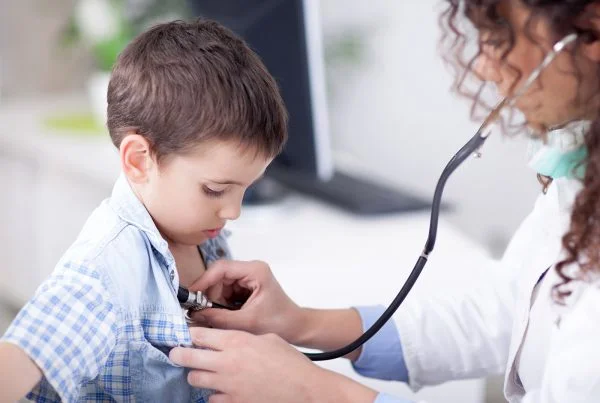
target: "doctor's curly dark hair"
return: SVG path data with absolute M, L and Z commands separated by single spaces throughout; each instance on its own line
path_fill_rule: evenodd
M 475 61 L 482 51 L 482 45 L 495 45 L 499 41 L 503 43 L 501 60 L 521 78 L 520 71 L 507 63 L 506 58 L 515 44 L 515 32 L 508 20 L 502 17 L 499 8 L 505 2 L 519 3 L 525 6 L 531 11 L 524 32 L 533 43 L 538 43 L 532 31 L 537 21 L 548 21 L 556 42 L 569 33 L 577 32 L 579 36 L 573 52 L 585 41 L 598 40 L 600 34 L 592 29 L 591 21 L 600 17 L 592 12 L 589 6 L 596 1 L 590 0 L 445 0 L 447 6 L 439 19 L 443 33 L 440 44 L 445 60 L 453 70 L 455 78 L 454 89 L 458 94 L 468 97 L 473 101 L 471 112 L 473 118 L 480 119 L 479 111 L 490 109 L 483 96 L 484 83 L 476 77 L 473 69 Z M 562 282 L 553 288 L 553 298 L 558 303 L 563 304 L 570 293 L 564 286 L 573 280 L 586 279 L 589 274 L 600 274 L 600 111 L 598 111 L 585 137 L 585 142 L 588 149 L 587 166 L 582 189 L 576 197 L 573 207 L 569 230 L 561 240 L 567 256 L 555 266 Z M 502 126 L 505 133 L 512 134 L 524 129 L 525 124 L 513 124 L 514 113 L 507 117 L 503 117 Z M 487 38 L 479 39 L 477 32 L 483 31 L 494 33 L 493 39 L 496 43 L 486 43 Z M 578 97 L 572 102 L 588 102 L 591 100 L 583 100 Z M 596 73 L 600 80 L 600 64 Z M 469 42 L 476 38 L 475 46 Z M 600 93 L 598 88 L 594 93 Z M 570 269 L 577 268 L 575 272 Z

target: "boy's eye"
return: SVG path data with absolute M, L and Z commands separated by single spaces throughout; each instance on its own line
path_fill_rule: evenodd
M 225 190 L 215 190 L 205 185 L 203 185 L 202 188 L 203 191 L 208 197 L 215 198 L 221 197 L 225 192 Z

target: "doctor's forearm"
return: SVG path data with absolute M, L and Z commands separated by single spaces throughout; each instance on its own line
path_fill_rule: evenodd
M 327 351 L 336 349 L 345 346 L 359 337 L 362 333 L 362 322 L 359 314 L 355 309 L 321 310 L 304 308 L 302 310 L 299 329 L 296 333 L 296 337 L 289 341 L 298 346 Z M 360 348 L 346 357 L 352 360 L 356 360 L 360 354 Z

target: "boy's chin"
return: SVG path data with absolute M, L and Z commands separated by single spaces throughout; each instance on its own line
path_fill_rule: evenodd
M 183 234 L 171 240 L 175 243 L 181 246 L 196 246 L 205 242 L 210 238 L 206 234 L 202 233 L 196 234 Z
M 211 238 L 204 234 L 202 234 L 194 236 L 191 240 L 194 242 L 190 243 L 194 245 L 199 245 L 204 243 L 205 242 Z

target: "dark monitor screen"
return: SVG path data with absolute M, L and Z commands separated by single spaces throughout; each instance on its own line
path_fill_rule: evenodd
M 269 71 L 278 82 L 289 114 L 289 140 L 283 152 L 273 163 L 275 168 L 294 170 L 316 176 L 324 180 L 328 179 L 333 172 L 329 136 L 326 95 L 318 2 L 302 0 L 192 0 L 190 4 L 195 15 L 218 21 L 242 37 L 261 58 Z

